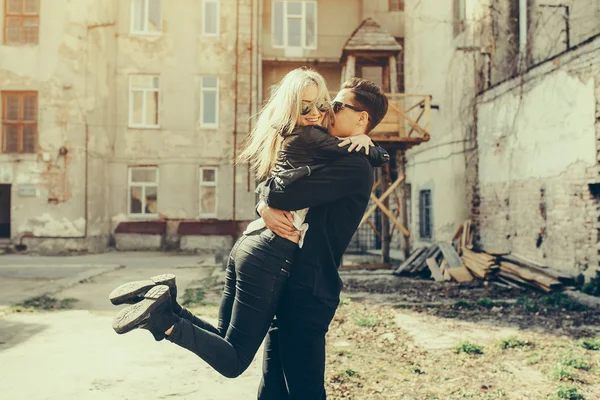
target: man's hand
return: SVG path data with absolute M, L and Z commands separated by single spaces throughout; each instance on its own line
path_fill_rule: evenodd
M 360 135 L 352 136 L 344 138 L 338 138 L 342 142 L 337 146 L 342 147 L 349 145 L 348 152 L 357 151 L 357 152 L 364 148 L 367 156 L 369 153 L 369 147 L 374 145 L 373 141 L 366 135 L 362 134 Z
M 300 232 L 293 226 L 293 217 L 291 212 L 272 208 L 266 205 L 261 205 L 258 210 L 265 223 L 266 227 L 282 238 L 286 238 L 298 236 Z

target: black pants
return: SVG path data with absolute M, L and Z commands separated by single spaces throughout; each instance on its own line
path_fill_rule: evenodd
M 294 285 L 288 282 L 281 297 L 276 314 L 276 319 L 269 330 L 264 351 L 263 376 L 258 393 L 258 400 L 325 400 L 326 396 L 324 384 L 325 362 L 325 336 L 337 308 L 337 302 L 324 301 L 314 296 L 311 288 Z
M 195 353 L 221 374 L 230 378 L 237 377 L 245 371 L 252 361 L 266 334 L 273 319 L 283 287 L 290 274 L 294 256 L 298 246 L 294 243 L 278 236 L 269 230 L 264 230 L 258 233 L 242 236 L 236 243 L 231 252 L 226 272 L 226 282 L 220 307 L 218 327 L 216 328 L 185 310 L 181 320 L 175 326 L 168 340 Z

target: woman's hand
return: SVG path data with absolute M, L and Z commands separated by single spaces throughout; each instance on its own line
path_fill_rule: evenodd
M 279 236 L 283 238 L 297 237 L 300 233 L 293 224 L 293 217 L 290 211 L 284 211 L 269 207 L 269 206 L 261 204 L 258 209 L 258 211 L 265 223 L 266 227 Z
M 337 137 L 342 142 L 337 146 L 342 147 L 349 145 L 348 152 L 357 151 L 357 152 L 364 148 L 367 156 L 369 153 L 369 147 L 373 146 L 374 148 L 374 144 L 372 141 L 367 135 L 362 134 L 360 135 L 352 136 L 344 138 Z

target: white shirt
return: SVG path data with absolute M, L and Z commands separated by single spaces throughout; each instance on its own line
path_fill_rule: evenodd
M 298 244 L 301 249 L 303 245 L 304 238 L 309 227 L 307 223 L 304 222 L 309 208 L 299 210 L 295 211 L 291 211 L 293 218 L 293 224 L 296 229 L 300 231 L 300 239 Z M 266 228 L 265 222 L 262 217 L 258 219 L 251 222 L 243 233 L 244 235 L 249 234 L 265 228 Z

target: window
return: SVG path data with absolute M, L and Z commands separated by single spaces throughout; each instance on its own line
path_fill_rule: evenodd
M 22 92 L 2 91 L 2 151 L 6 153 L 33 153 L 36 151 L 37 133 L 37 92 Z
M 317 48 L 317 6 L 315 1 L 306 1 L 302 2 L 298 1 L 273 1 L 273 21 L 272 25 L 273 37 L 273 47 Z
M 130 30 L 132 34 L 159 34 L 161 31 L 161 0 L 131 0 L 131 28 Z
M 201 77 L 201 110 L 200 114 L 201 126 L 207 128 L 218 128 L 218 114 L 219 94 L 218 89 L 219 79 L 216 77 Z
M 155 128 L 159 127 L 159 95 L 160 91 L 159 84 L 159 77 L 151 75 L 132 75 L 130 78 L 129 111 L 129 126 L 139 128 Z
M 39 40 L 39 0 L 5 0 L 4 26 L 5 30 L 4 35 L 4 44 L 38 44 Z
M 202 167 L 200 170 L 200 190 L 199 194 L 200 204 L 200 208 L 199 212 L 200 216 L 205 218 L 210 217 L 217 217 L 217 168 L 206 168 Z
M 395 37 L 396 41 L 402 46 L 402 50 L 398 53 L 396 58 L 397 62 L 397 81 L 398 87 L 397 89 L 399 93 L 405 93 L 405 85 L 404 62 L 404 57 L 405 51 L 404 42 L 404 38 L 400 37 Z
M 389 11 L 403 11 L 404 9 L 404 0 L 389 0 Z
M 431 190 L 421 190 L 419 197 L 419 231 L 421 239 L 432 239 L 432 229 L 431 206 Z
M 408 183 L 405 186 L 406 205 L 407 215 L 407 229 L 411 230 L 412 228 L 412 185 Z
M 203 34 L 209 36 L 219 36 L 219 0 L 203 0 Z
M 462 32 L 464 32 L 466 27 L 466 3 L 465 5 L 466 0 L 454 0 L 454 36 L 456 36 Z
M 154 217 L 158 216 L 157 209 L 158 167 L 129 167 L 128 196 L 128 213 L 132 216 L 149 216 Z

